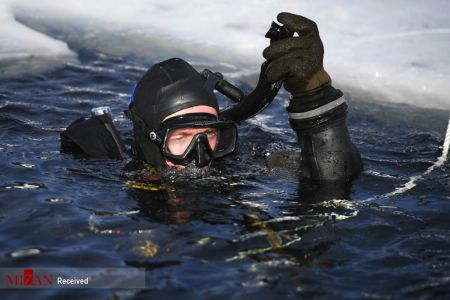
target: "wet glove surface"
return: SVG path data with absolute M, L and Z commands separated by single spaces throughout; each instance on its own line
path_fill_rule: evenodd
M 270 46 L 265 49 L 263 53 L 264 58 L 270 62 L 266 72 L 267 80 L 272 83 L 283 80 L 285 89 L 294 95 L 298 95 L 305 94 L 331 84 L 331 78 L 323 68 L 323 62 L 324 50 L 323 46 L 316 23 L 304 17 L 297 15 L 283 12 L 277 16 L 277 20 L 290 30 L 296 32 L 298 36 L 291 37 L 276 41 L 271 42 Z
M 63 152 L 73 154 L 82 154 L 93 157 L 107 156 L 111 158 L 115 158 L 120 159 L 125 157 L 125 151 L 123 142 L 114 126 L 111 119 L 110 119 L 105 116 L 96 116 L 88 119 L 82 118 L 78 119 L 68 126 L 69 127 L 60 134 L 61 138 L 61 148 Z

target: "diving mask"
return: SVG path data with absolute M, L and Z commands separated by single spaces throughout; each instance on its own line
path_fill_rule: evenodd
M 234 122 L 230 121 L 218 121 L 216 116 L 204 113 L 194 113 L 174 117 L 164 121 L 161 125 L 161 130 L 155 132 L 156 136 L 160 137 L 163 155 L 169 160 L 176 164 L 187 165 L 194 160 L 196 166 L 201 167 L 208 165 L 211 160 L 219 158 L 231 153 L 235 150 L 237 138 L 237 128 Z
M 213 159 L 217 159 L 234 152 L 237 140 L 237 127 L 234 121 L 224 121 L 218 120 L 217 116 L 206 113 L 193 113 L 172 117 L 162 122 L 159 130 L 153 130 L 147 127 L 149 126 L 131 110 L 127 112 L 137 125 L 138 130 L 151 141 L 159 146 L 164 157 L 175 164 L 186 166 L 194 161 L 196 166 L 201 167 L 208 165 Z

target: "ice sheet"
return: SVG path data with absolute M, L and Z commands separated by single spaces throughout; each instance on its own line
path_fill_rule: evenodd
M 179 55 L 196 63 L 223 66 L 237 74 L 246 74 L 257 72 L 263 59 L 261 53 L 268 43 L 264 35 L 278 11 L 288 11 L 306 16 L 317 22 L 325 45 L 325 65 L 336 85 L 353 91 L 367 93 L 380 101 L 402 102 L 422 106 L 450 109 L 450 57 L 447 52 L 450 47 L 450 2 L 437 0 L 427 1 L 376 1 L 352 0 L 340 1 L 324 0 L 311 2 L 294 0 L 280 1 L 200 1 L 158 0 L 154 1 L 72 0 L 59 1 L 51 0 L 32 1 L 16 0 L 3 0 L 0 4 L 0 62 L 15 60 L 19 63 L 25 58 L 38 60 L 42 57 L 52 57 L 63 65 L 74 52 L 68 49 L 89 48 L 117 55 L 133 55 L 153 60 L 160 60 Z

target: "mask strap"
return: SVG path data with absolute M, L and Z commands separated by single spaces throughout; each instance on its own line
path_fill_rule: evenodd
M 140 132 L 151 141 L 159 145 L 162 144 L 163 140 L 161 138 L 158 134 L 159 132 L 153 129 L 150 129 L 147 125 L 134 111 L 134 106 L 130 106 L 132 107 L 128 110 L 123 111 L 127 117 L 133 122 L 135 126 L 138 130 Z

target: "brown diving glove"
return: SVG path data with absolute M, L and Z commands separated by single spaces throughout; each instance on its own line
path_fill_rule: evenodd
M 270 62 L 266 72 L 267 80 L 272 83 L 283 80 L 285 89 L 294 95 L 300 95 L 309 93 L 331 84 L 331 79 L 323 67 L 323 60 L 324 50 L 323 46 L 316 23 L 304 17 L 289 13 L 283 12 L 277 15 L 277 20 L 290 30 L 297 33 L 298 36 L 291 37 L 272 42 L 263 52 L 264 58 Z

